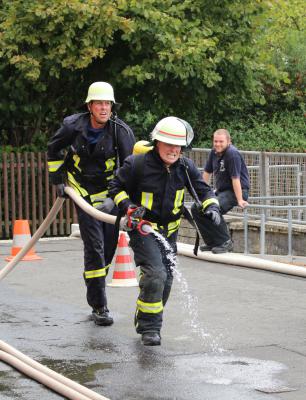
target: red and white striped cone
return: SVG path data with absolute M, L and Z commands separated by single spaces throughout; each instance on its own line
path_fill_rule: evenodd
M 31 239 L 31 235 L 28 220 L 16 220 L 14 224 L 13 233 L 13 243 L 10 256 L 6 257 L 7 262 L 8 261 L 12 260 Z M 27 253 L 20 261 L 27 261 L 40 260 L 43 258 L 36 254 L 34 248 L 31 248 Z
M 113 275 L 112 282 L 107 284 L 107 286 L 118 287 L 127 287 L 138 286 L 138 282 L 136 278 L 136 275 L 134 266 L 128 245 L 125 233 L 121 233 L 119 237 L 116 256 L 115 261 L 114 271 Z

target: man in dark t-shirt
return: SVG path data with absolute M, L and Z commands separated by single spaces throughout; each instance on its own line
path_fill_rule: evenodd
M 210 153 L 204 169 L 203 178 L 206 183 L 209 184 L 211 175 L 213 174 L 214 180 L 215 193 L 217 196 L 222 214 L 224 215 L 235 206 L 245 208 L 248 204 L 247 200 L 250 186 L 249 181 L 249 174 L 245 163 L 240 153 L 235 146 L 231 145 L 231 138 L 229 132 L 225 129 L 219 129 L 214 132 L 213 139 L 213 148 Z M 209 246 L 202 246 L 200 250 L 210 250 Z
M 214 177 L 214 184 L 218 198 L 222 213 L 225 214 L 235 206 L 243 208 L 248 205 L 247 201 L 249 189 L 249 176 L 246 165 L 240 153 L 235 146 L 231 145 L 231 138 L 229 132 L 224 129 L 219 129 L 214 133 L 213 140 L 213 148 L 210 153 L 209 157 L 204 169 L 203 178 L 206 183 L 209 183 L 212 173 Z

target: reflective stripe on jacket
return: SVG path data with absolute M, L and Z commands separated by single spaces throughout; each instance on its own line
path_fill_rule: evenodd
M 111 181 L 110 188 L 110 195 L 124 214 L 130 204 L 141 205 L 146 208 L 144 219 L 151 221 L 154 229 L 161 230 L 167 230 L 168 236 L 179 228 L 180 222 L 180 218 L 183 212 L 185 188 L 191 192 L 186 173 L 185 167 L 180 159 L 170 167 L 166 167 L 161 159 L 155 149 L 154 149 L 145 154 L 141 176 L 137 177 L 135 171 L 135 158 L 141 156 L 133 155 L 128 157 L 121 168 L 117 172 L 116 177 Z M 190 159 L 184 158 L 192 184 L 200 200 L 205 208 L 211 204 L 219 204 L 211 188 L 203 180 L 199 171 Z
M 82 197 L 86 197 L 86 199 L 94 205 L 100 204 L 108 195 L 108 189 L 110 180 L 114 177 L 114 170 L 116 166 L 116 160 L 117 154 L 114 133 L 115 126 L 114 122 L 110 120 L 106 123 L 103 134 L 96 144 L 93 148 L 88 142 L 87 133 L 91 114 L 87 113 L 75 114 L 65 118 L 61 126 L 52 138 L 48 144 L 48 163 L 51 183 L 59 183 L 59 175 L 64 174 L 70 185 L 76 189 Z M 135 140 L 132 130 L 120 119 L 115 119 L 118 123 L 116 126 L 119 160 L 121 166 L 126 157 L 132 153 Z M 67 158 L 64 164 L 65 154 L 65 150 L 70 147 Z

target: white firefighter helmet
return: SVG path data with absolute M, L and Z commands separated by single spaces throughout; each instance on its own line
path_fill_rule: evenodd
M 109 83 L 105 82 L 93 82 L 89 87 L 87 97 L 85 103 L 89 103 L 90 101 L 97 100 L 101 100 L 110 101 L 114 103 L 115 103 L 114 92 L 113 88 Z
M 194 136 L 193 130 L 189 123 L 181 119 L 176 117 L 171 116 L 161 119 L 156 125 L 151 134 L 152 141 L 157 140 L 166 143 L 181 146 L 189 146 Z

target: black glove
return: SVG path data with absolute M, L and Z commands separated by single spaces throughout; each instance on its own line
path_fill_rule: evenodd
M 215 225 L 220 225 L 221 221 L 221 215 L 220 210 L 217 206 L 213 205 L 209 206 L 204 210 L 204 215 L 208 217 L 214 224 Z
M 56 192 L 58 197 L 66 198 L 70 197 L 65 193 L 64 189 L 65 187 L 65 184 L 61 183 L 56 185 Z

